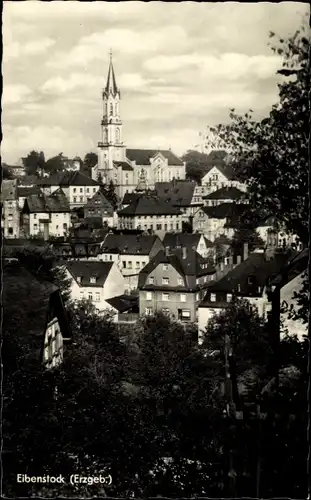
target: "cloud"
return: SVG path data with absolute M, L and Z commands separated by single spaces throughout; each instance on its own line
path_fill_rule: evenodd
M 47 37 L 31 41 L 27 43 L 13 42 L 8 41 L 10 40 L 5 40 L 5 36 L 3 42 L 3 60 L 5 63 L 11 60 L 17 58 L 24 56 L 31 56 L 36 55 L 43 54 L 50 48 L 55 44 L 55 41 Z
M 8 84 L 10 85 L 5 85 L 3 90 L 2 101 L 3 105 L 15 104 L 23 102 L 25 98 L 29 97 L 30 96 L 32 92 L 26 85 L 20 84 Z
M 42 93 L 62 94 L 66 94 L 72 90 L 81 87 L 85 89 L 87 87 L 97 87 L 98 84 L 94 78 L 94 76 L 87 73 L 73 73 L 67 78 L 59 77 L 53 77 L 45 82 L 41 87 Z
M 187 44 L 187 36 L 183 28 L 179 26 L 166 26 L 158 29 L 138 32 L 128 29 L 108 29 L 104 32 L 95 32 L 88 36 L 82 37 L 76 46 L 66 53 L 59 52 L 47 62 L 47 66 L 53 68 L 62 68 L 70 66 L 87 66 L 89 62 L 97 60 L 108 62 L 109 47 L 113 47 L 114 52 L 120 52 L 135 55 L 142 53 L 149 53 L 166 50 L 169 45 L 170 50 L 180 49 Z

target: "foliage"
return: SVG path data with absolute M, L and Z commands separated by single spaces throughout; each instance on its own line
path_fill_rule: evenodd
M 14 179 L 14 176 L 7 164 L 2 164 L 1 168 L 2 174 L 2 179 L 5 179 L 10 180 Z
M 59 153 L 59 154 L 55 156 L 48 159 L 45 165 L 45 171 L 50 175 L 65 170 L 64 158 L 63 153 Z
M 192 179 L 200 184 L 202 178 L 208 171 L 212 166 L 223 165 L 225 164 L 225 160 L 226 153 L 223 151 L 213 151 L 209 154 L 203 153 L 193 150 L 189 150 L 182 156 L 182 160 L 186 163 L 186 175 L 188 179 Z
M 239 227 L 235 232 L 232 239 L 231 246 L 234 251 L 237 255 L 242 255 L 244 243 L 248 243 L 248 248 L 249 252 L 253 251 L 255 248 L 264 246 L 264 242 L 257 231 L 251 227 Z
M 310 83 L 309 66 L 309 41 L 308 28 L 303 27 L 288 39 L 278 39 L 272 50 L 282 58 L 282 68 L 279 72 L 283 77 L 279 87 L 279 103 L 274 105 L 268 117 L 258 121 L 253 118 L 253 110 L 243 115 L 236 114 L 233 108 L 230 113 L 230 121 L 228 125 L 221 124 L 211 129 L 220 144 L 224 145 L 232 153 L 232 165 L 240 180 L 247 183 L 251 203 L 265 215 L 278 214 L 278 221 L 285 226 L 288 231 L 298 235 L 303 242 L 308 242 L 308 216 L 309 212 L 308 175 L 308 153 L 309 107 L 308 98 Z M 272 38 L 276 39 L 275 35 L 271 34 Z
M 118 204 L 118 199 L 117 195 L 115 191 L 115 187 L 113 181 L 111 180 L 108 186 L 109 187 L 103 186 L 102 189 L 104 194 L 107 199 L 111 204 L 113 206 L 114 210 L 117 208 Z
M 25 169 L 27 175 L 34 175 L 41 176 L 43 172 L 45 169 L 45 157 L 43 152 L 38 152 L 33 150 L 26 156 L 28 157 L 23 158 Z
M 97 154 L 93 152 L 90 152 L 86 154 L 84 158 L 83 163 L 86 168 L 93 168 L 98 162 L 98 156 Z

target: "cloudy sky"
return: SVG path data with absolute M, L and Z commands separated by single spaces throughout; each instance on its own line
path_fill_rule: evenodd
M 121 90 L 121 116 L 123 120 L 123 140 L 128 147 L 154 148 L 171 148 L 179 155 L 199 143 L 198 135 L 208 125 L 228 121 L 228 110 L 233 107 L 242 112 L 252 108 L 258 116 L 263 116 L 277 100 L 277 71 L 281 61 L 268 49 L 269 31 L 274 31 L 284 37 L 294 33 L 301 23 L 307 21 L 308 4 L 294 2 L 249 4 L 232 2 L 220 3 L 109 2 L 11 2 L 5 1 L 3 16 L 3 67 L 4 89 L 2 99 L 3 140 L 2 147 L 3 161 L 13 162 L 33 149 L 44 150 L 46 157 L 62 152 L 70 157 L 95 150 L 100 137 L 100 122 L 102 113 L 101 92 L 106 80 L 110 47 L 112 51 L 117 83 Z

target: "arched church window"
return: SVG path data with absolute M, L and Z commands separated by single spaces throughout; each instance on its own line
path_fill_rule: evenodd
M 106 127 L 104 130 L 104 142 L 107 142 L 108 140 L 108 132 Z
M 110 115 L 113 115 L 113 105 L 114 104 L 110 103 Z
M 120 141 L 120 129 L 118 128 L 116 128 L 116 142 L 119 143 Z

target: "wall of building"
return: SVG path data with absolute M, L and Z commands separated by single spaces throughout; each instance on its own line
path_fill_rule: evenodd
M 20 232 L 20 213 L 18 205 L 18 200 L 5 200 L 3 203 L 2 224 L 3 230 L 3 234 L 5 238 L 19 238 Z
M 159 235 L 160 240 L 166 232 L 175 231 L 180 231 L 182 228 L 182 219 L 181 215 L 159 215 L 137 216 L 125 217 L 119 215 L 118 225 L 119 229 L 139 229 L 146 230 L 151 229 L 155 234 Z
M 199 297 L 198 293 L 167 291 L 163 288 L 160 292 L 159 290 L 153 291 L 140 290 L 139 295 L 139 310 L 141 315 L 147 314 L 151 314 L 157 311 L 160 312 L 166 312 L 172 316 L 176 320 L 180 319 L 179 315 L 179 311 L 183 311 L 189 313 L 189 316 L 185 317 L 183 321 L 196 322 L 197 320 L 197 308 L 199 301 Z M 164 300 L 163 293 L 167 293 L 169 294 L 169 300 Z
M 57 316 L 51 321 L 49 322 L 46 329 L 43 353 L 43 363 L 47 364 L 47 368 L 52 368 L 62 363 L 63 359 L 63 338 Z

